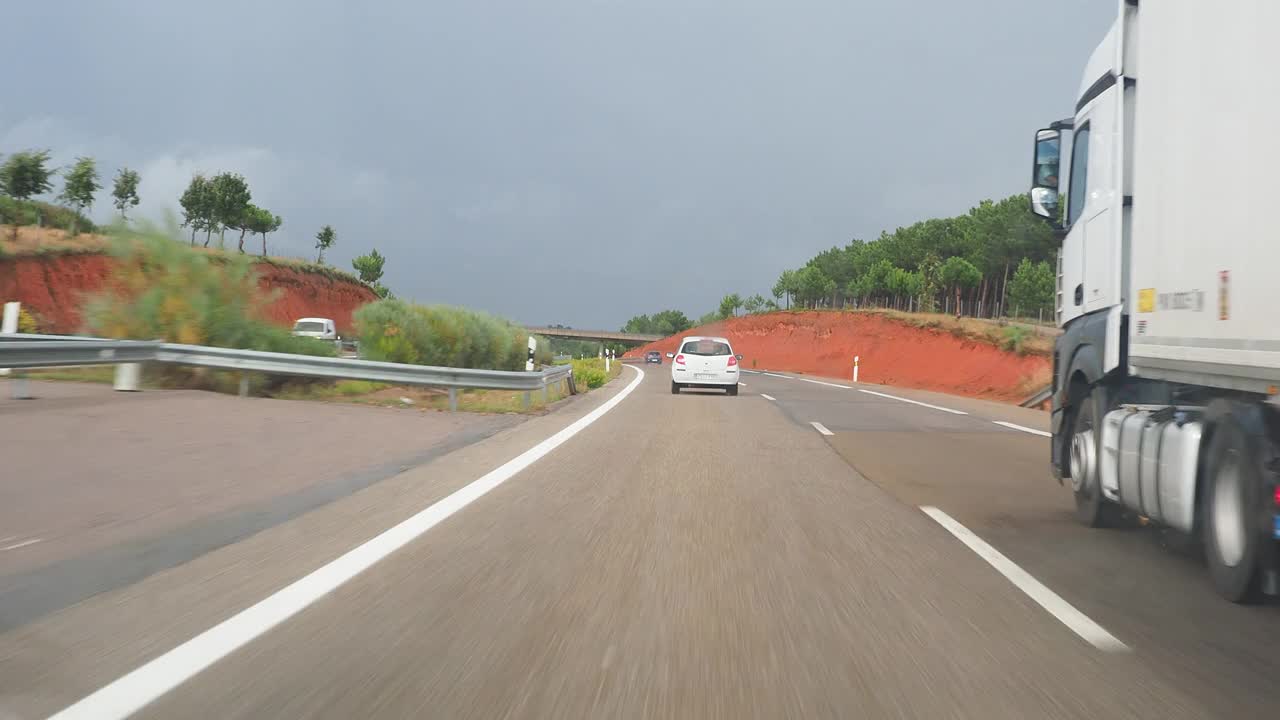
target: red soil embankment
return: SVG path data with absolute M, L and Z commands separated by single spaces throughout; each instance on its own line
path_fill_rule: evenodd
M 626 357 L 641 356 L 648 351 L 674 352 L 682 335 L 714 335 L 726 337 L 743 357 L 744 369 L 768 369 L 850 380 L 854 356 L 860 357 L 860 381 L 1014 402 L 1020 401 L 1051 381 L 1051 359 L 1041 355 L 1021 355 L 1003 350 L 987 342 L 962 337 L 941 329 L 916 327 L 881 315 L 851 312 L 782 312 L 731 319 L 698 328 L 627 352 Z
M 42 333 L 73 334 L 83 330 L 81 311 L 84 296 L 102 288 L 112 269 L 112 259 L 107 255 L 92 253 L 17 256 L 0 260 L 0 301 L 19 301 L 39 318 Z M 278 293 L 277 299 L 266 308 L 266 320 L 288 327 L 298 318 L 310 316 L 332 318 L 343 333 L 351 330 L 353 312 L 361 306 L 377 299 L 375 293 L 364 285 L 269 263 L 256 263 L 255 270 L 259 276 L 260 287 L 265 291 Z

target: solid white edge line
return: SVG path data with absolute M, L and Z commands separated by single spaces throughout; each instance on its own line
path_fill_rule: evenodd
M 762 372 L 763 375 L 782 379 L 794 379 L 792 377 L 766 372 Z
M 1126 645 L 1013 562 L 970 530 L 937 507 L 921 506 L 921 510 L 932 518 L 1006 578 L 1016 587 L 1083 639 L 1104 652 L 1124 652 L 1130 650 Z
M 813 420 L 810 424 L 821 434 L 825 436 L 831 436 L 835 434 L 827 428 L 821 423 Z
M 745 387 L 747 383 L 741 382 L 739 380 L 738 385 L 744 387 Z
M 901 397 L 859 388 L 860 392 L 886 398 L 917 405 L 957 415 L 967 415 L 967 412 L 948 408 L 935 405 Z
M 1052 437 L 1052 433 L 1019 425 L 1014 423 L 1003 421 L 991 421 L 995 424 L 1011 429 L 1020 431 L 1045 437 Z
M 768 400 L 772 401 L 776 401 L 776 398 L 767 394 L 761 393 L 761 395 L 760 396 Z
M 638 374 L 623 390 L 586 415 L 514 458 L 407 519 L 266 598 L 139 667 L 52 716 L 51 720 L 106 720 L 127 718 L 226 656 L 293 616 L 501 484 L 553 450 L 593 423 L 627 397 L 643 380 L 644 372 L 634 366 L 626 365 Z
M 0 547 L 0 551 L 9 551 L 36 544 L 42 541 L 41 537 L 21 542 L 4 547 Z
M 852 387 L 844 385 L 805 378 L 796 378 L 805 382 L 839 388 L 848 389 L 852 389 Z

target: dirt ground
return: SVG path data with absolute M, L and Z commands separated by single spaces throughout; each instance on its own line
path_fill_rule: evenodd
M 936 391 L 1018 403 L 1051 381 L 1052 359 L 1042 354 L 1020 354 L 1002 349 L 985 340 L 976 340 L 957 329 L 921 327 L 876 313 L 799 311 L 741 317 L 690 330 L 681 335 L 713 334 L 727 337 L 742 356 L 744 369 L 763 369 L 851 379 L 855 356 L 859 359 L 859 381 Z M 627 356 L 637 357 L 652 349 L 674 353 L 679 337 L 671 337 L 636 349 Z

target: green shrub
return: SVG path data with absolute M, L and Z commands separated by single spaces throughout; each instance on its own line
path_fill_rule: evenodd
M 288 330 L 262 321 L 262 309 L 273 299 L 261 290 L 247 257 L 215 258 L 155 232 L 121 231 L 112 238 L 112 253 L 118 260 L 108 285 L 88 298 L 84 311 L 89 331 L 102 336 L 126 339 L 161 339 L 169 342 L 325 356 L 337 353 L 333 344 L 292 336 Z
M 508 370 L 523 370 L 527 354 L 527 333 L 517 325 L 486 313 L 448 306 L 421 306 L 392 298 L 370 303 L 357 310 L 354 317 L 362 349 L 367 359 L 434 366 Z
M 1016 352 L 1020 355 L 1026 354 L 1027 350 L 1026 343 L 1029 332 L 1026 327 L 1018 325 L 1008 325 L 1002 329 L 1002 339 L 1001 346 L 1007 351 Z
M 603 360 L 599 358 L 589 358 L 571 360 L 575 382 L 589 389 L 600 388 L 608 379 L 605 369 Z
M 73 227 L 84 233 L 96 232 L 97 227 L 87 218 L 73 209 L 40 201 L 22 200 L 7 196 L 0 195 L 0 223 L 22 225 L 41 225 L 70 231 Z

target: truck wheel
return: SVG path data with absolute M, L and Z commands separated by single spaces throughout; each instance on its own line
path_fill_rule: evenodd
M 679 394 L 680 390 L 680 385 L 672 380 L 671 387 L 671 394 Z
M 1114 527 L 1123 524 L 1124 510 L 1120 505 L 1108 501 L 1103 495 L 1100 487 L 1098 466 L 1101 448 L 1101 419 L 1104 413 L 1104 403 L 1102 392 L 1096 389 L 1088 390 L 1081 386 L 1083 393 L 1072 413 L 1071 436 L 1068 440 L 1071 482 L 1076 506 L 1076 518 L 1082 524 L 1089 527 Z
M 1243 430 L 1235 419 L 1228 415 L 1218 425 L 1210 442 L 1205 465 L 1205 485 L 1202 506 L 1203 544 L 1213 583 L 1220 594 L 1233 602 L 1247 602 L 1257 599 L 1261 584 L 1260 560 L 1264 533 L 1258 522 L 1257 503 L 1260 497 L 1261 480 L 1256 460 Z

